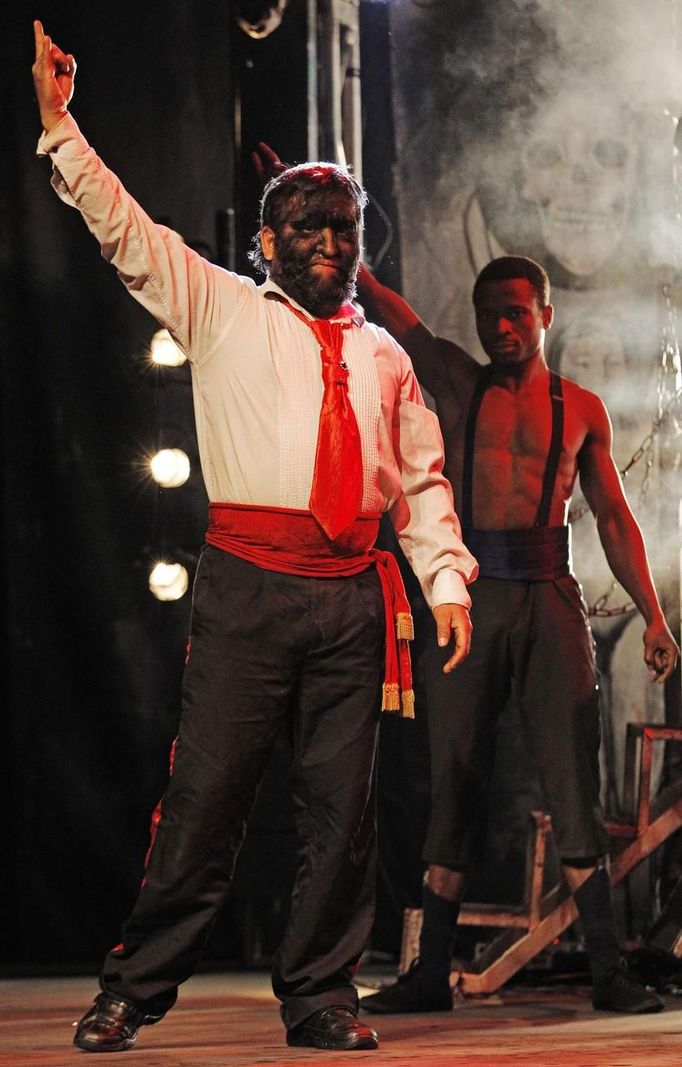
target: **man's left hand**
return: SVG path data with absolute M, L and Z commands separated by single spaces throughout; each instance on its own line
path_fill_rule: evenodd
M 73 55 L 63 53 L 44 32 L 43 25 L 39 20 L 34 20 L 35 60 L 32 69 L 34 84 L 43 127 L 47 133 L 58 124 L 67 113 L 69 103 L 73 95 L 76 64 Z
M 644 644 L 644 659 L 649 671 L 649 677 L 652 682 L 664 683 L 672 674 L 676 666 L 679 654 L 679 649 L 667 625 L 663 623 L 653 623 L 645 629 L 643 638 Z
M 436 622 L 438 644 L 442 647 L 447 646 L 454 637 L 454 653 L 443 666 L 444 673 L 449 673 L 461 664 L 468 654 L 470 649 L 472 630 L 472 625 L 467 607 L 456 604 L 442 604 L 433 608 L 433 615 Z
M 252 167 L 259 189 L 259 196 L 261 196 L 266 185 L 270 180 L 289 168 L 289 164 L 282 161 L 274 150 L 264 142 L 258 142 L 256 149 L 251 154 Z

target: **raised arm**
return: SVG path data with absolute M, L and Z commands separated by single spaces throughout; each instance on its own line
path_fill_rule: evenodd
M 423 324 L 418 316 L 404 298 L 378 281 L 370 269 L 362 263 L 359 268 L 357 282 L 358 294 L 363 306 L 372 311 L 396 340 L 404 347 L 404 339 L 415 326 Z
M 642 533 L 626 499 L 620 477 L 612 456 L 612 431 L 609 418 L 601 399 L 581 389 L 579 395 L 588 424 L 588 433 L 579 454 L 578 463 L 582 491 L 596 519 L 598 533 L 611 570 L 635 603 L 645 620 L 644 645 L 644 659 L 652 681 L 665 682 L 671 675 L 677 663 L 679 649 L 667 625 L 655 590 Z
M 73 94 L 75 63 L 73 56 L 64 54 L 44 33 L 40 22 L 34 24 L 36 51 L 33 75 L 44 133 L 39 144 L 39 154 L 50 156 L 54 168 L 53 185 L 63 201 L 79 210 L 87 226 L 100 244 L 102 256 L 114 266 L 131 295 L 167 328 L 188 357 L 198 364 L 215 350 L 215 340 L 227 330 L 255 286 L 249 280 L 219 269 L 188 247 L 178 233 L 153 221 L 89 146 L 67 108 Z
M 463 386 L 468 386 L 480 368 L 476 360 L 454 342 L 434 336 L 404 298 L 388 287 L 379 282 L 369 269 L 361 263 L 357 281 L 359 299 L 368 312 L 370 318 L 378 320 L 402 346 L 409 355 L 420 382 L 437 401 L 445 392 L 458 394 Z

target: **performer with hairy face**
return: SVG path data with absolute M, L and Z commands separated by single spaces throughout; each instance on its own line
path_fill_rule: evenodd
M 419 959 L 397 983 L 361 1001 L 363 1007 L 374 1014 L 452 1009 L 449 977 L 455 929 L 466 873 L 483 832 L 498 716 L 513 690 L 520 710 L 526 740 L 538 770 L 564 872 L 582 919 L 593 976 L 593 1005 L 598 1009 L 641 1013 L 661 1010 L 663 1002 L 632 979 L 622 964 L 615 929 L 605 857 L 607 842 L 600 805 L 599 763 L 600 723 L 594 652 L 586 608 L 572 571 L 567 514 L 577 475 L 595 520 L 609 566 L 644 616 L 644 659 L 653 682 L 664 683 L 675 668 L 679 650 L 666 624 L 652 580 L 642 535 L 625 497 L 611 451 L 612 435 L 608 413 L 598 396 L 548 370 L 543 344 L 553 319 L 548 277 L 540 265 L 525 257 L 507 256 L 492 260 L 479 274 L 472 292 L 477 331 L 490 364 L 482 365 L 456 344 L 433 336 L 405 301 L 362 270 L 359 283 L 361 300 L 389 326 L 411 355 L 419 378 L 435 399 L 446 446 L 446 472 L 459 496 L 464 538 L 479 560 L 480 578 L 472 590 L 474 639 L 471 656 L 456 675 L 444 673 L 441 650 L 432 645 L 427 671 L 432 803 L 424 856 L 427 865 Z
M 316 316 L 324 318 L 333 315 L 343 303 L 353 298 L 359 258 L 359 237 L 364 199 L 355 181 L 341 171 L 320 165 L 316 168 L 290 168 L 271 184 L 263 204 L 261 223 L 264 247 L 259 233 L 250 256 L 252 262 L 280 286 L 284 280 L 287 294 Z M 336 239 L 333 251 L 320 246 L 318 234 L 328 229 Z
M 368 324 L 352 304 L 366 195 L 346 169 L 330 164 L 304 164 L 279 175 L 265 190 L 256 259 L 268 276 L 264 286 L 216 267 L 185 246 L 179 235 L 152 221 L 89 147 L 68 111 L 76 65 L 36 25 L 35 85 L 44 132 L 38 151 L 52 160 L 56 192 L 79 211 L 131 294 L 168 329 L 191 363 L 201 462 L 209 498 L 209 529 L 195 578 L 189 656 L 184 676 L 182 711 L 170 782 L 153 820 L 154 832 L 141 892 L 118 945 L 106 957 L 95 1004 L 76 1027 L 75 1045 L 88 1052 L 115 1052 L 131 1048 L 141 1025 L 157 1022 L 173 1006 L 179 986 L 196 968 L 211 923 L 227 892 L 254 797 L 283 720 L 289 719 L 293 738 L 293 781 L 300 855 L 290 917 L 274 966 L 273 982 L 290 1045 L 345 1050 L 376 1049 L 377 1035 L 357 1019 L 357 994 L 351 979 L 372 924 L 375 877 L 374 765 L 379 708 L 412 714 L 408 648 L 410 616 L 394 558 L 374 548 L 381 511 L 387 511 L 433 611 L 449 671 L 464 661 L 470 642 L 467 583 L 476 576 L 476 563 L 461 542 L 449 484 L 442 474 L 443 448 L 436 418 L 425 408 L 409 359 L 386 332 Z

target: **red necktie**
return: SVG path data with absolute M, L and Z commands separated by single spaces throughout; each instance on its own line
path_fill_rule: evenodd
M 321 347 L 322 371 L 324 390 L 320 414 L 313 480 L 309 503 L 310 510 L 328 537 L 334 541 L 358 516 L 362 500 L 363 478 L 361 443 L 356 419 L 348 394 L 348 368 L 342 358 L 343 332 L 351 324 L 323 319 L 310 319 L 287 302 L 281 301 L 311 329 Z
M 320 415 L 314 473 L 309 505 L 311 511 L 328 537 L 333 541 L 357 518 L 362 501 L 363 475 L 360 435 L 348 393 L 348 367 L 342 359 L 344 323 L 321 320 L 306 320 L 321 347 L 322 371 L 324 390 Z

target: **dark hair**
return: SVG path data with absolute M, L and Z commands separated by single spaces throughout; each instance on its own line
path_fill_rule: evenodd
M 368 198 L 365 191 L 346 167 L 328 162 L 309 162 L 290 167 L 269 180 L 264 189 L 260 209 L 260 230 L 266 225 L 276 232 L 283 220 L 285 209 L 297 195 L 309 193 L 324 188 L 343 193 L 353 200 L 357 208 L 358 218 L 361 225 Z M 254 266 L 264 273 L 268 273 L 268 262 L 263 256 L 258 233 L 253 239 L 249 257 Z
M 545 308 L 550 303 L 550 283 L 547 273 L 539 263 L 525 256 L 503 256 L 492 260 L 481 270 L 476 279 L 473 290 L 473 300 L 475 304 L 480 288 L 485 284 L 489 282 L 501 281 L 524 278 L 530 282 L 533 287 L 540 307 Z

